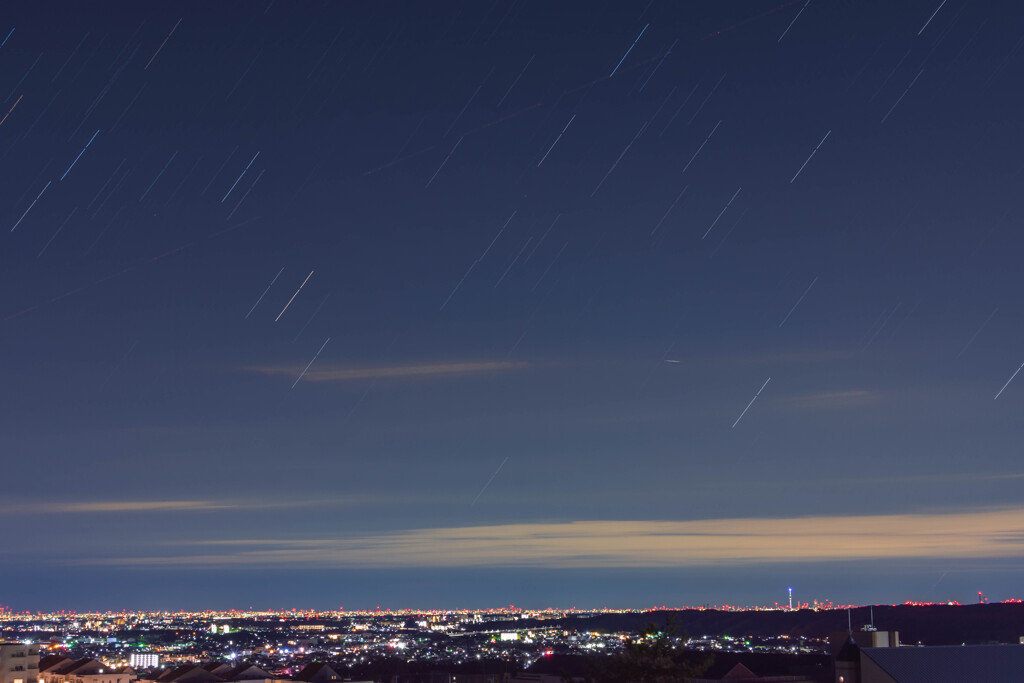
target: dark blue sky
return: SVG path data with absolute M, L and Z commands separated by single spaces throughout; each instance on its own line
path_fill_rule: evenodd
M 15 3 L 0 20 L 0 189 L 1 452 L 8 480 L 0 513 L 19 540 L 0 560 L 1 603 L 20 609 L 161 607 L 410 607 L 774 603 L 791 584 L 802 599 L 868 602 L 1020 597 L 1023 377 L 1009 381 L 1024 361 L 1020 253 L 1024 16 L 1014 2 L 884 2 L 287 2 Z

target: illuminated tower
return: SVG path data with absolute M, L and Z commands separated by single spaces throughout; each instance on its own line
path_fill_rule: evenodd
M 788 587 L 788 591 L 789 609 L 792 610 L 793 608 L 793 591 L 792 587 Z

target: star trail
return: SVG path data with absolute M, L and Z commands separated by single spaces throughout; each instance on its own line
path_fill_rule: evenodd
M 945 0 L 845 3 L 804 0 L 602 2 L 189 2 L 93 4 L 47 1 L 11 3 L 0 18 L 1 339 L 0 450 L 9 479 L 2 512 L 18 548 L 0 561 L 6 585 L 0 603 L 18 609 L 231 606 L 260 602 L 373 607 L 381 603 L 583 605 L 769 603 L 789 585 L 841 603 L 1015 597 L 1019 544 L 972 541 L 1018 534 L 1020 443 L 1024 435 L 1021 233 L 1023 16 L 1013 4 Z M 892 553 L 866 530 L 853 548 L 835 537 L 810 549 L 806 533 L 860 520 L 898 520 L 906 552 Z M 945 519 L 957 521 L 957 543 L 922 543 Z M 273 563 L 250 567 L 256 547 L 272 549 Z M 565 542 L 540 541 L 553 528 Z

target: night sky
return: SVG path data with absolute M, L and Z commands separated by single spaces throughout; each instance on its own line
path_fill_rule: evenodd
M 1024 208 L 1024 14 L 1016 2 L 827 0 L 344 2 L 8 2 L 0 19 L 0 346 L 0 451 L 3 461 L 1 603 L 16 609 L 291 607 L 634 606 L 783 603 L 790 585 L 798 601 L 875 602 L 1022 597 L 1024 463 L 1024 322 L 1021 213 Z

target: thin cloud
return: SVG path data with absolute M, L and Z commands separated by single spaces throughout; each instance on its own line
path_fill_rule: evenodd
M 241 510 L 253 511 L 260 510 L 347 506 L 358 505 L 395 505 L 383 494 L 342 494 L 329 498 L 294 500 L 230 499 L 220 500 L 195 500 L 131 501 L 117 500 L 41 503 L 12 503 L 0 507 L 0 515 L 53 514 L 152 513 L 200 512 L 206 511 Z M 405 502 L 439 502 L 443 500 L 440 496 L 403 496 Z
M 334 365 L 316 366 L 305 374 L 303 381 L 312 382 L 340 382 L 357 380 L 424 377 L 447 375 L 468 375 L 494 373 L 527 368 L 529 364 L 525 362 L 494 361 L 492 362 L 467 362 L 427 364 L 396 366 L 358 367 Z M 288 366 L 244 366 L 241 371 L 269 376 L 295 377 L 303 370 L 300 365 Z
M 559 568 L 667 567 L 895 559 L 1024 557 L 1024 510 L 1015 509 L 923 514 L 785 518 L 775 519 L 746 518 L 693 521 L 585 521 L 423 529 L 354 538 L 299 539 L 233 539 L 195 542 L 195 548 L 217 549 L 213 552 L 163 556 L 86 559 L 76 563 L 102 565 L 201 567 L 290 567 L 294 568 L 393 567 L 536 567 Z
M 102 513 L 188 511 L 212 510 L 236 507 L 230 503 L 201 500 L 166 500 L 164 501 L 98 501 L 42 503 L 8 505 L 1 509 L 4 514 L 23 513 Z

